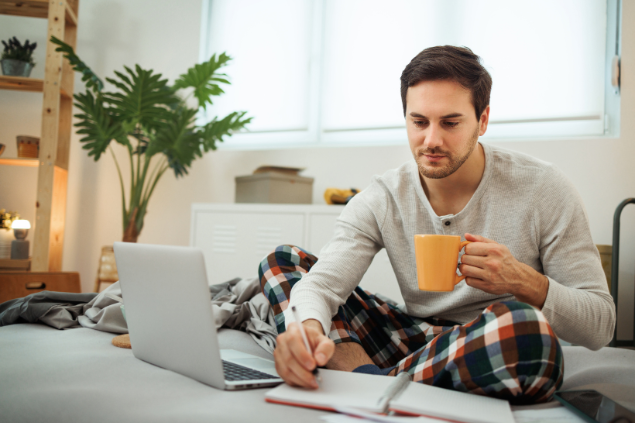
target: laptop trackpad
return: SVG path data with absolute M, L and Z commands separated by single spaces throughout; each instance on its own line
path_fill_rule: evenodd
M 273 375 L 277 375 L 275 369 L 275 365 L 272 361 L 254 357 L 255 358 L 239 358 L 231 359 L 230 361 L 240 365 L 252 368 Z

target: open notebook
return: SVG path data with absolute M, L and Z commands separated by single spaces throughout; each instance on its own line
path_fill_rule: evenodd
M 387 395 L 394 387 L 393 383 L 398 383 L 397 378 L 364 374 L 335 371 L 320 369 L 322 380 L 318 389 L 314 390 L 293 387 L 283 384 L 267 392 L 265 398 L 268 402 L 334 411 L 343 408 L 351 407 L 378 413 L 386 412 L 385 403 L 389 410 L 404 414 L 418 415 L 466 423 L 515 423 L 510 407 L 507 401 L 433 387 L 412 382 L 407 382 L 394 395 Z

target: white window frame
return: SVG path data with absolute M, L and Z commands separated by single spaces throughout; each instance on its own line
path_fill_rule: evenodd
M 220 150 L 266 150 L 288 148 L 299 148 L 402 145 L 407 142 L 405 124 L 400 126 L 355 128 L 321 129 L 321 116 L 323 73 L 322 71 L 326 0 L 313 0 L 312 8 L 311 53 L 311 64 L 309 72 L 308 127 L 282 130 L 252 131 L 247 130 L 236 133 L 224 142 L 217 144 Z M 484 137 L 484 141 L 546 141 L 566 139 L 591 139 L 606 138 L 611 139 L 620 137 L 620 110 L 621 104 L 620 89 L 611 85 L 612 64 L 614 56 L 621 57 L 622 0 L 607 0 L 607 26 L 605 65 L 605 116 L 578 116 L 537 119 L 524 119 L 509 121 L 490 120 L 490 129 L 502 124 L 552 125 L 556 123 L 565 130 L 570 127 L 569 135 L 558 136 L 498 137 Z M 209 40 L 212 0 L 202 0 L 200 48 L 199 62 L 207 61 L 213 52 L 209 51 Z M 604 126 L 604 134 L 583 135 L 579 128 L 597 126 L 598 122 Z M 205 111 L 201 110 L 198 119 L 200 125 L 208 122 L 215 116 L 213 107 Z

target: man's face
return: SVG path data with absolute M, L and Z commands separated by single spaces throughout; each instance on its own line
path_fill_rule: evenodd
M 483 113 L 479 122 L 476 118 L 474 107 L 471 100 L 471 93 L 455 81 L 443 80 L 439 81 L 423 81 L 407 90 L 406 125 L 410 147 L 418 166 L 420 174 L 428 178 L 435 179 L 445 178 L 458 170 L 473 152 L 479 136 L 485 134 L 489 115 L 489 105 Z

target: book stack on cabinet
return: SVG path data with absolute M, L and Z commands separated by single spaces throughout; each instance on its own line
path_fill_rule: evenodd
M 8 270 L 6 265 L 0 266 L 0 303 L 11 296 L 22 296 L 39 290 L 34 288 L 21 288 L 38 281 L 49 290 L 80 292 L 78 274 L 74 272 L 61 272 L 70 146 L 74 76 L 72 68 L 59 52 L 55 51 L 56 46 L 48 41 L 46 47 L 45 75 L 43 79 L 8 76 L 0 75 L 0 89 L 43 93 L 39 157 L 35 159 L 0 157 L 0 166 L 23 166 L 37 168 L 36 205 L 32 257 L 30 269 Z M 0 0 L 0 14 L 48 19 L 47 41 L 54 36 L 75 47 L 76 41 L 79 0 Z M 61 283 L 67 273 L 66 280 L 78 282 Z

